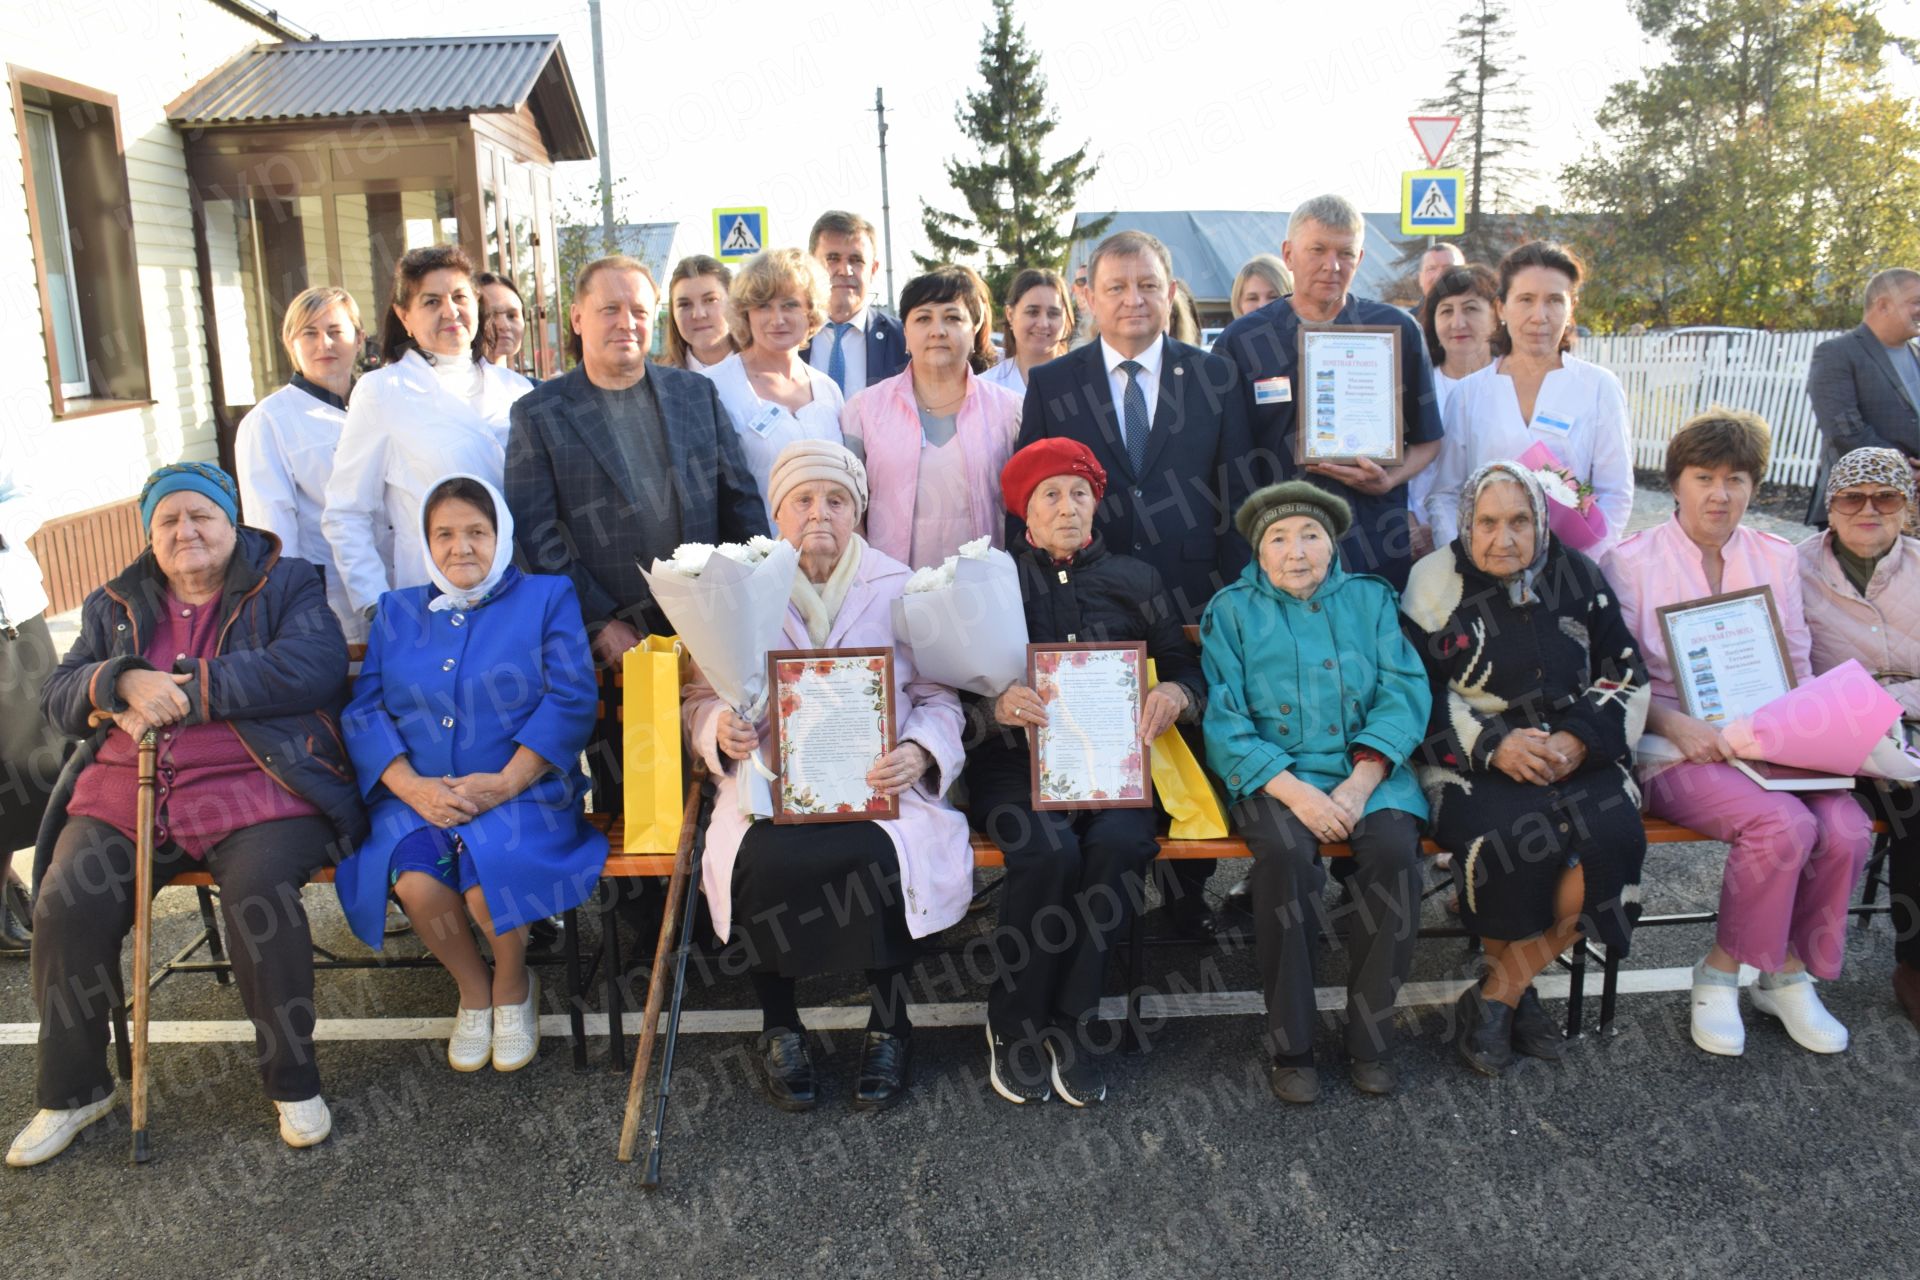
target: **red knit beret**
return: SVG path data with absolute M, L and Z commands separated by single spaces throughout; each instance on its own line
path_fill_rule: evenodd
M 1003 501 L 1011 514 L 1024 519 L 1033 491 L 1048 478 L 1064 475 L 1083 476 L 1089 482 L 1096 502 L 1103 497 L 1108 476 L 1089 448 L 1073 439 L 1061 437 L 1045 437 L 1021 449 L 1008 460 L 1001 473 Z

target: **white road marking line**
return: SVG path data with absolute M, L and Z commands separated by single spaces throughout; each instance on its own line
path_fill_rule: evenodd
M 443 1017 L 318 1019 L 314 1039 L 325 1042 L 443 1040 L 451 1034 L 452 1019 Z M 1142 1000 L 1142 1013 L 1148 1020 L 1261 1014 L 1265 1007 L 1258 991 L 1149 995 Z M 247 1021 L 153 1021 L 148 1032 L 151 1043 L 215 1043 L 252 1041 L 254 1028 Z M 749 1033 L 758 1031 L 762 1022 L 758 1010 L 692 1010 L 682 1014 L 682 1033 Z M 1691 989 L 1692 967 L 1621 971 L 1618 988 L 1621 995 L 1672 993 Z M 971 1001 L 911 1006 L 912 1022 L 921 1027 L 964 1027 L 984 1024 L 985 1002 Z M 1399 992 L 1398 1007 L 1442 1007 L 1457 1000 L 1470 978 L 1409 983 Z M 865 1026 L 869 1011 L 862 1005 L 806 1008 L 802 1015 L 809 1028 L 823 1031 L 856 1030 Z M 37 1043 L 37 1023 L 0 1023 L 0 1046 L 29 1046 Z M 1544 1000 L 1567 999 L 1571 989 L 1570 974 L 1542 974 L 1535 986 Z M 1318 1008 L 1326 1012 L 1345 1007 L 1345 989 L 1323 986 L 1316 991 Z M 568 1016 L 549 1014 L 540 1018 L 542 1037 L 566 1038 L 570 1024 Z M 601 1012 L 583 1018 L 588 1037 L 605 1037 L 609 1019 Z M 1102 1001 L 1102 1015 L 1116 1020 L 1124 1015 L 1124 999 L 1112 995 Z M 1601 994 L 1602 974 L 1592 970 L 1586 975 L 1585 994 L 1594 999 Z M 644 1014 L 632 1010 L 622 1017 L 627 1032 L 638 1034 Z

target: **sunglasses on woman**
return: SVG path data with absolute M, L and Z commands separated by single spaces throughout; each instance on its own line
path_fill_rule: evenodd
M 1882 515 L 1896 514 L 1906 506 L 1905 494 L 1892 490 L 1884 490 L 1869 494 L 1851 491 L 1843 492 L 1832 497 L 1829 503 L 1830 510 L 1845 515 L 1858 514 L 1870 501 L 1875 512 Z

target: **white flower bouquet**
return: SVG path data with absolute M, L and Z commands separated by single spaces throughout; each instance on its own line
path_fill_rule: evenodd
M 917 570 L 892 608 L 893 634 L 910 650 L 916 673 L 922 678 L 989 697 L 996 696 L 1024 676 L 1028 638 L 1017 568 L 1010 554 L 992 547 L 988 537 L 965 544 L 942 564 Z
M 671 557 L 640 568 L 655 599 L 710 685 L 735 714 L 752 724 L 760 721 L 767 703 L 767 655 L 780 644 L 798 560 L 796 550 L 786 541 L 757 536 L 744 544 L 682 544 Z M 757 753 L 741 776 L 741 811 L 753 817 L 772 816 L 771 773 Z

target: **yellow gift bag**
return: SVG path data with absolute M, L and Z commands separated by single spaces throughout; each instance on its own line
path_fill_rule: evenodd
M 1228 834 L 1228 824 L 1222 804 L 1209 779 L 1178 730 L 1174 725 L 1168 728 L 1151 746 L 1151 770 L 1157 801 L 1171 818 L 1169 837 L 1184 840 L 1224 839 Z M 1149 688 L 1158 683 L 1155 663 L 1148 661 Z
M 649 636 L 624 655 L 622 711 L 623 731 L 624 849 L 615 851 L 638 854 L 675 852 L 679 844 L 684 805 L 680 721 L 681 656 L 675 637 Z

